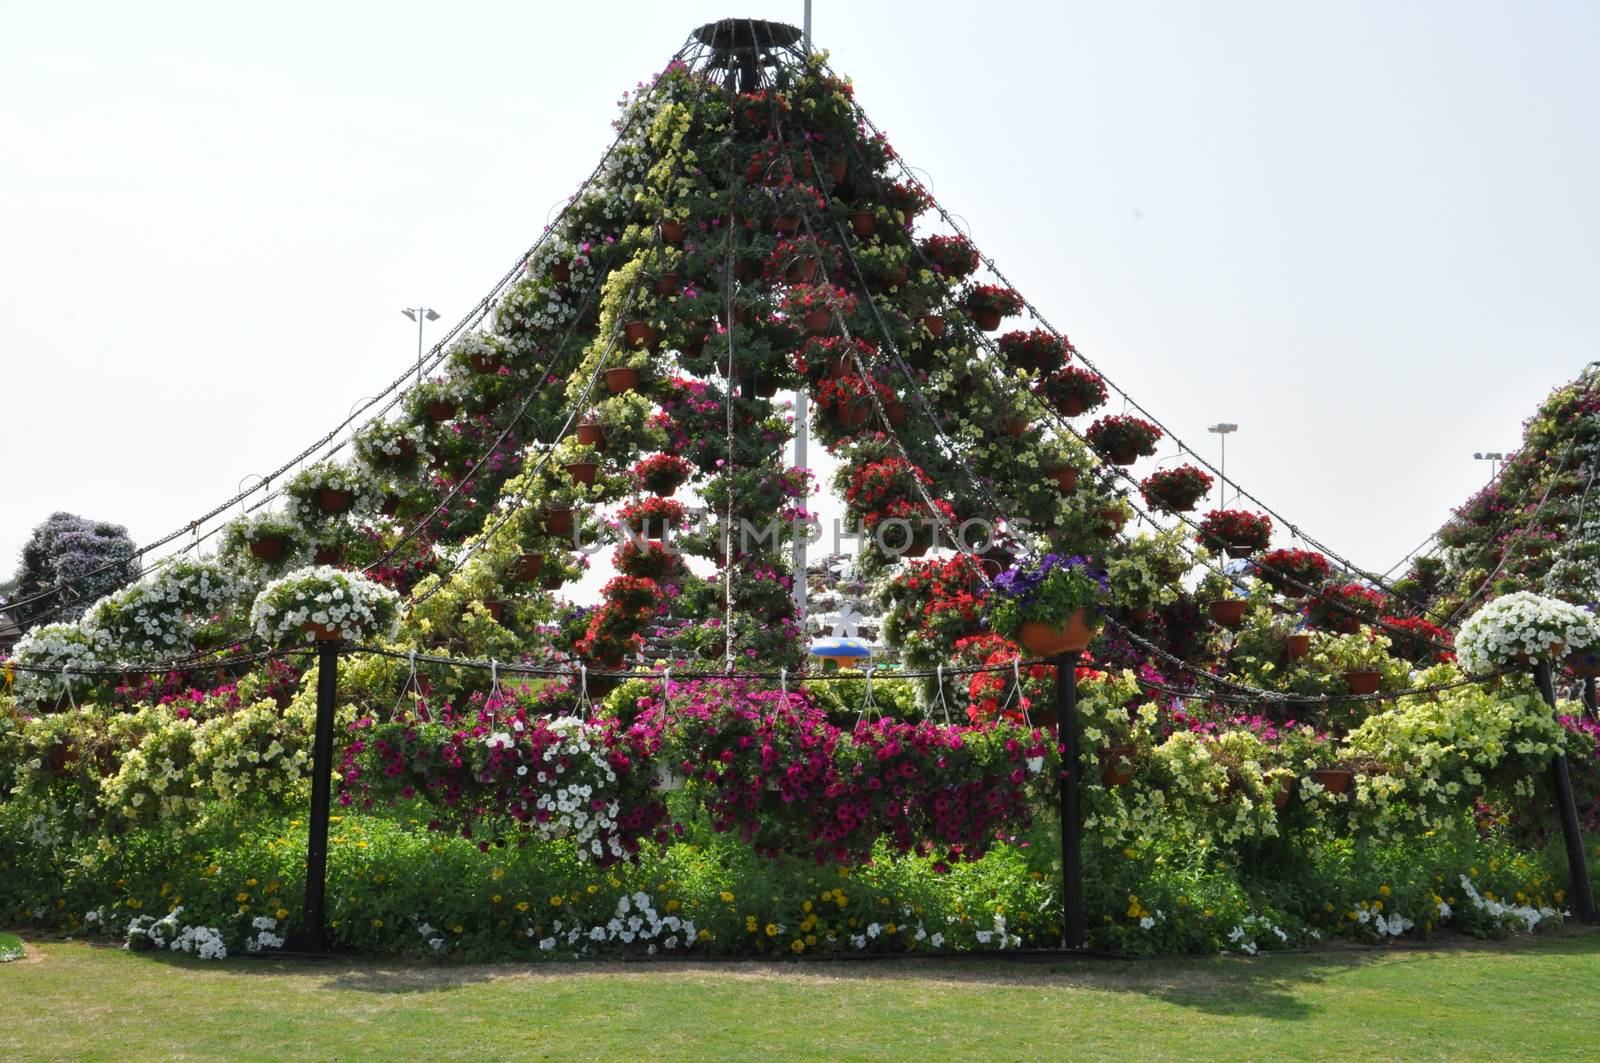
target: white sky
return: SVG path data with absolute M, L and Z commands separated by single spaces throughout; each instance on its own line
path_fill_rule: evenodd
M 1192 443 L 1214 447 L 1205 425 L 1232 419 L 1228 470 L 1287 517 L 1364 565 L 1386 569 L 1488 475 L 1472 451 L 1512 448 L 1538 398 L 1590 360 L 1600 315 L 1600 141 L 1594 128 L 1600 69 L 1592 60 L 1600 7 L 1582 3 L 1067 3 L 820 0 L 815 32 L 876 122 L 1019 286 L 1093 360 Z M 800 22 L 801 4 L 651 3 L 43 3 L 0 0 L 0 555 L 3 577 L 32 526 L 58 508 L 128 524 L 140 543 L 188 521 L 324 432 L 414 357 L 415 330 L 398 309 L 424 301 L 454 323 L 519 256 L 609 143 L 616 95 L 658 69 L 696 25 L 730 13 Z

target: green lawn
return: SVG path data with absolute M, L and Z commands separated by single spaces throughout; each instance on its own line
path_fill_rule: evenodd
M 362 960 L 318 964 L 232 960 L 221 963 L 32 939 L 24 960 L 0 967 L 0 1060 L 274 1059 L 827 1060 L 1221 1059 L 1594 1059 L 1600 1052 L 1600 1026 L 1593 1013 L 1594 987 L 1600 983 L 1600 931 L 1587 929 L 1503 943 L 1456 942 L 1440 948 L 1152 961 L 1083 961 L 1045 965 L 983 961 L 611 964 L 437 967 Z

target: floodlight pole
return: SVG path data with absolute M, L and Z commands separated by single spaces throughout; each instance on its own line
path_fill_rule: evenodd
M 1600 913 L 1597 909 L 1589 875 L 1581 830 L 1576 809 L 1568 762 L 1564 753 L 1558 753 L 1551 765 L 1551 780 L 1568 858 L 1574 907 L 1581 921 L 1588 924 L 1600 923 Z M 1556 710 L 1552 661 L 1546 658 L 1535 662 L 1534 679 L 1553 714 Z
M 1062 873 L 1062 945 L 1069 949 L 1083 949 L 1085 944 L 1082 854 L 1081 771 L 1077 709 L 1076 664 L 1080 651 L 1070 650 L 1055 656 L 1056 673 L 1055 703 L 1057 714 L 1057 737 L 1061 760 L 1061 776 L 1059 782 Z
M 808 56 L 811 52 L 812 20 L 812 0 L 805 0 L 804 4 L 803 27 L 803 49 Z
M 1591 722 L 1600 723 L 1600 706 L 1597 706 L 1596 677 L 1589 676 L 1584 678 L 1583 691 L 1583 699 L 1586 711 Z

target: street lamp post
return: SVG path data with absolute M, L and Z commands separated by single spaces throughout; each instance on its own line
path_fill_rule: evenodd
M 1505 460 L 1505 454 L 1501 452 L 1475 452 L 1473 456 L 1476 460 L 1485 460 L 1491 462 L 1490 484 L 1494 481 Z
M 425 322 L 438 320 L 440 315 L 431 308 L 420 306 L 415 308 L 406 308 L 401 312 L 410 319 L 416 322 L 418 326 L 417 357 L 417 384 L 422 384 L 423 350 L 423 330 Z
M 1238 430 L 1239 426 L 1235 423 L 1220 422 L 1207 427 L 1207 431 L 1218 435 L 1221 449 L 1219 465 L 1219 509 L 1225 509 L 1227 504 L 1226 455 L 1226 435 Z

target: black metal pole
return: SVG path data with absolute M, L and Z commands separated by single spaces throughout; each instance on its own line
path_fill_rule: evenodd
M 1551 780 L 1568 858 L 1574 906 L 1581 921 L 1590 924 L 1600 923 L 1600 919 L 1591 885 L 1582 836 L 1577 814 L 1568 761 L 1564 753 L 1559 753 L 1551 764 Z M 1539 660 L 1535 666 L 1535 679 L 1545 700 L 1554 713 L 1556 708 L 1552 663 L 1548 660 Z
M 1083 901 L 1082 834 L 1082 818 L 1080 804 L 1081 773 L 1078 723 L 1076 713 L 1077 694 L 1075 674 L 1078 651 L 1068 651 L 1055 656 L 1056 680 L 1057 736 L 1061 751 L 1060 812 L 1063 901 L 1063 946 L 1070 949 L 1081 949 L 1085 946 Z
M 1600 706 L 1597 706 L 1596 693 L 1596 677 L 1587 675 L 1584 679 L 1583 690 L 1583 700 L 1586 712 L 1591 722 L 1600 723 Z
M 312 793 L 306 863 L 306 880 L 301 926 L 288 943 L 290 950 L 311 953 L 326 952 L 326 874 L 332 762 L 333 731 L 337 686 L 338 659 L 343 644 L 338 641 L 318 642 L 317 710 L 313 744 Z

